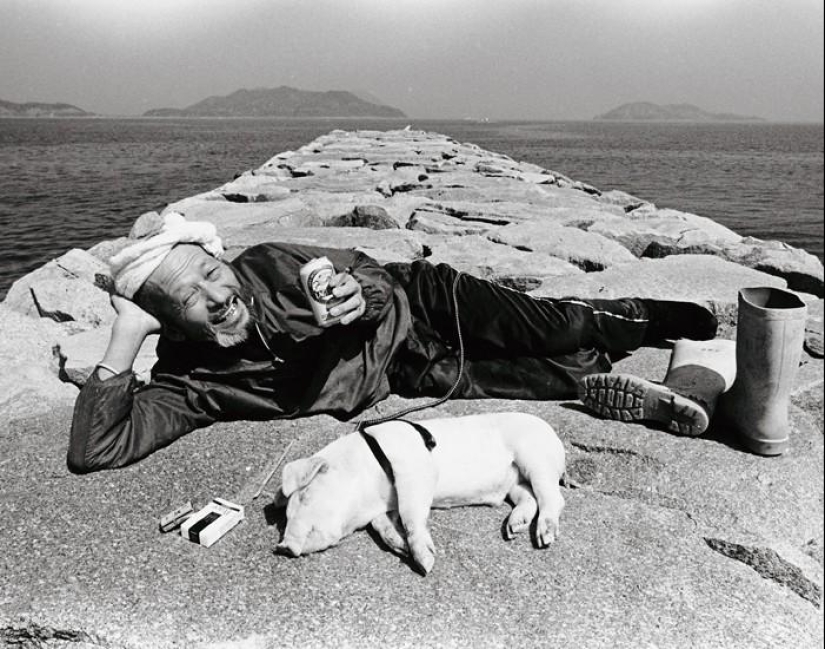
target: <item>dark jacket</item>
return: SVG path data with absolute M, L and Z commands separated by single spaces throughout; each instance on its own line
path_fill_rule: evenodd
M 132 371 L 101 381 L 94 372 L 79 394 L 75 407 L 67 459 L 69 468 L 78 474 L 133 463 L 189 432 L 220 420 L 289 418 L 323 412 L 344 420 L 389 395 L 388 369 L 394 353 L 409 332 L 411 321 L 409 305 L 404 291 L 377 262 L 357 251 L 283 244 L 262 244 L 246 250 L 231 263 L 241 283 L 253 296 L 251 311 L 261 333 L 253 327 L 247 342 L 227 350 L 205 342 L 176 342 L 162 336 L 157 347 L 158 360 L 149 383 L 139 387 Z M 350 326 L 317 327 L 299 280 L 299 266 L 318 256 L 328 256 L 338 271 L 349 267 L 362 287 L 366 305 L 365 314 Z

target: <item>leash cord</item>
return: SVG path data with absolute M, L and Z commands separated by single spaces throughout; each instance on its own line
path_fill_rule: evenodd
M 455 323 L 459 349 L 459 359 L 458 372 L 454 382 L 446 394 L 428 403 L 412 406 L 381 417 L 359 420 L 356 425 L 356 431 L 363 432 L 365 428 L 401 418 L 413 413 L 441 405 L 450 398 L 458 387 L 463 376 L 465 359 L 464 345 L 460 322 L 457 292 L 458 282 L 462 275 L 463 271 L 458 271 L 452 286 L 452 296 L 455 314 Z
M 277 461 L 268 472 L 264 479 L 260 484 L 258 488 L 252 496 L 250 500 L 254 501 L 256 499 L 260 496 L 264 489 L 271 479 L 278 468 L 282 463 L 286 457 L 295 440 L 293 438 L 289 443 Z

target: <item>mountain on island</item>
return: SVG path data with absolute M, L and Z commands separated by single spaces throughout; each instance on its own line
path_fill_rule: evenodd
M 42 103 L 34 102 L 18 103 L 0 100 L 0 117 L 88 117 L 95 115 L 73 105 L 63 103 Z
M 332 91 L 318 92 L 301 90 L 285 86 L 272 89 L 242 89 L 225 96 L 213 96 L 183 109 L 163 108 L 150 110 L 143 114 L 148 117 L 349 117 L 405 118 L 406 114 L 395 108 L 365 100 L 348 91 Z
M 622 105 L 606 113 L 595 117 L 596 120 L 613 121 L 691 121 L 698 122 L 727 121 L 764 121 L 760 117 L 744 116 L 728 113 L 712 113 L 690 104 L 674 104 L 660 105 L 649 102 L 635 102 Z

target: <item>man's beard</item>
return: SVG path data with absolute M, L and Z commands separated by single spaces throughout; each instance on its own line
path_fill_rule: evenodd
M 244 342 L 248 339 L 250 330 L 253 324 L 253 321 L 249 306 L 251 303 L 251 292 L 245 287 L 241 287 L 236 295 L 239 305 L 235 308 L 242 309 L 241 313 L 237 321 L 229 328 L 222 328 L 219 326 L 207 325 L 207 334 L 209 338 L 219 346 L 223 348 L 231 348 Z
M 251 317 L 247 311 L 244 315 L 243 322 L 238 322 L 238 327 L 228 331 L 218 331 L 214 332 L 213 337 L 214 342 L 219 346 L 225 348 L 231 348 L 244 342 L 248 339 L 251 322 Z

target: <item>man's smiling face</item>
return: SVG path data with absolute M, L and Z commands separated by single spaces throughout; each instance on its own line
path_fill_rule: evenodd
M 152 273 L 141 290 L 155 294 L 155 301 L 162 300 L 164 304 L 161 316 L 165 323 L 189 340 L 210 340 L 224 347 L 229 347 L 246 340 L 251 319 L 248 306 L 242 299 L 242 287 L 231 267 L 208 254 L 199 245 L 183 244 L 175 247 Z

